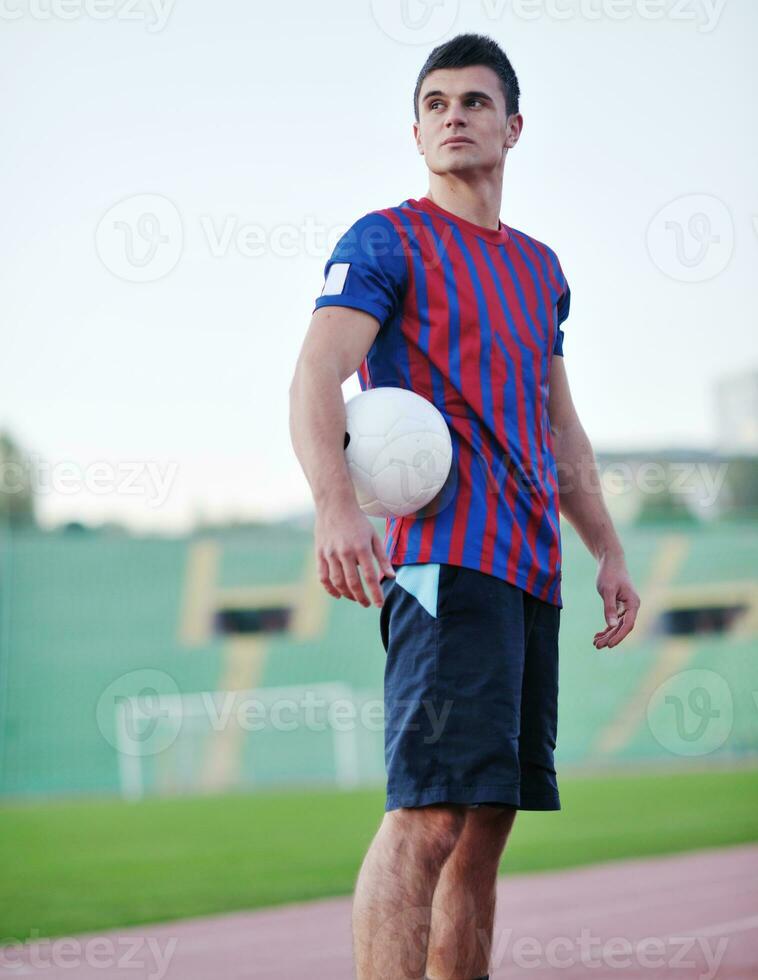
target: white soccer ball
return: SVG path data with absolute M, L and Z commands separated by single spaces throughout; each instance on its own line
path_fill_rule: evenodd
M 450 472 L 452 461 L 452 443 L 449 429 L 442 414 L 430 401 L 407 389 L 394 387 L 378 387 L 360 393 L 346 402 L 345 456 L 360 508 L 368 515 L 376 517 L 407 516 L 427 505 L 441 490 Z

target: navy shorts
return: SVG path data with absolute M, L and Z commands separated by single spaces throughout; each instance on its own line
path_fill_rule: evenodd
M 386 656 L 384 686 L 387 795 L 385 810 L 446 802 L 476 806 L 489 803 L 530 810 L 560 810 L 560 804 L 554 760 L 557 732 L 559 606 L 552 605 L 499 578 L 477 570 L 449 564 L 423 563 L 395 567 L 396 577 L 380 580 L 385 601 L 380 614 L 380 630 Z

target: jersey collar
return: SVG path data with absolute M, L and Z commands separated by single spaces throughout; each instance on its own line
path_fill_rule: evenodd
M 411 206 L 431 214 L 436 214 L 452 222 L 463 232 L 474 235 L 492 244 L 502 245 L 508 242 L 510 236 L 508 227 L 500 221 L 498 230 L 489 229 L 466 220 L 442 208 L 424 195 L 419 200 L 409 199 Z

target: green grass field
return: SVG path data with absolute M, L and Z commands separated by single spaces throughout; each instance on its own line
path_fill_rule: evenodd
M 382 817 L 385 794 L 380 790 L 347 793 L 321 792 L 151 800 L 132 805 L 110 800 L 7 806 L 0 810 L 0 939 L 7 942 L 258 907 L 352 892 L 360 861 Z M 519 814 L 503 862 L 503 872 L 525 872 L 758 840 L 758 770 L 561 778 L 562 812 Z

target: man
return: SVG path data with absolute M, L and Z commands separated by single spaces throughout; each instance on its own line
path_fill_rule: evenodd
M 325 267 L 325 279 L 290 388 L 292 442 L 313 491 L 316 508 L 315 545 L 321 581 L 331 596 L 380 606 L 381 637 L 387 654 L 385 677 L 386 812 L 357 879 L 353 909 L 354 952 L 358 979 L 421 977 L 469 980 L 488 976 L 498 864 L 518 809 L 560 810 L 553 754 L 556 745 L 561 562 L 558 504 L 598 562 L 597 584 L 607 625 L 593 637 L 596 649 L 616 646 L 632 630 L 639 603 L 599 487 L 592 448 L 574 410 L 564 365 L 562 324 L 568 315 L 571 291 L 552 249 L 499 221 L 505 159 L 522 134 L 518 80 L 503 50 L 490 38 L 465 33 L 434 49 L 422 69 L 415 90 L 413 136 L 430 172 L 426 195 L 361 217 L 341 239 Z M 444 499 L 409 517 L 388 519 L 384 543 L 358 506 L 344 460 L 345 413 L 340 384 L 357 369 L 362 388 L 396 386 L 412 389 L 438 406 L 450 428 L 455 461 Z

